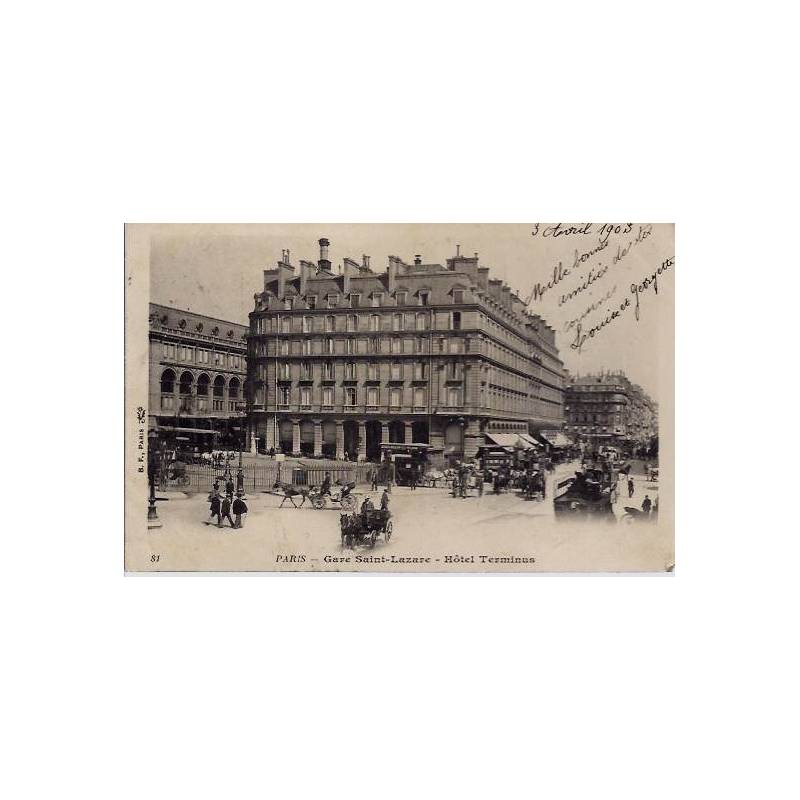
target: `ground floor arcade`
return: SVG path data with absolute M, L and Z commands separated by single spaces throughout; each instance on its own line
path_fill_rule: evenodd
M 429 444 L 436 459 L 444 463 L 474 458 L 484 441 L 489 420 L 477 417 L 438 415 L 366 417 L 343 418 L 334 416 L 270 414 L 260 414 L 250 420 L 250 447 L 251 451 L 268 452 L 272 450 L 289 454 L 376 462 L 380 460 L 382 447 L 391 444 Z

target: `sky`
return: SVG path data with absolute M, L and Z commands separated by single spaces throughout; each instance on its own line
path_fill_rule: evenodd
M 667 259 L 674 259 L 674 228 L 673 224 L 617 223 L 552 223 L 501 224 L 310 224 L 148 225 L 151 232 L 150 296 L 153 302 L 247 324 L 255 293 L 263 290 L 263 269 L 274 268 L 284 248 L 290 249 L 292 263 L 298 268 L 300 259 L 317 262 L 319 254 L 318 238 L 330 239 L 329 258 L 336 270 L 346 256 L 360 262 L 362 254 L 371 255 L 371 268 L 376 272 L 385 271 L 390 253 L 410 264 L 419 253 L 424 263 L 445 263 L 459 244 L 462 255 L 479 255 L 480 265 L 490 267 L 490 277 L 505 280 L 556 332 L 559 354 L 572 375 L 608 370 L 622 370 L 657 401 L 672 382 L 659 383 L 660 369 L 671 370 L 674 303 L 674 267 L 668 263 L 657 277 L 657 294 L 651 277 Z M 578 324 L 584 338 L 578 350 Z M 542 291 L 533 294 L 537 283 Z

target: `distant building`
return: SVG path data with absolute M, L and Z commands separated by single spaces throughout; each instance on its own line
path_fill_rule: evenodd
M 320 257 L 316 263 L 301 260 L 296 270 L 286 250 L 274 269 L 265 270 L 263 291 L 258 291 L 250 318 L 248 373 L 251 388 L 250 427 L 261 448 L 296 453 L 377 460 L 385 443 L 426 443 L 448 460 L 472 458 L 490 433 L 527 433 L 533 428 L 560 428 L 563 422 L 563 366 L 556 349 L 554 331 L 539 317 L 528 312 L 523 301 L 500 280 L 489 278 L 489 267 L 479 266 L 479 258 L 456 255 L 445 265 L 426 263 L 417 255 L 411 264 L 389 255 L 386 271 L 374 272 L 366 254 L 359 263 L 347 257 L 336 272 L 328 258 L 329 240 L 319 239 Z
M 631 382 L 623 372 L 606 372 L 573 378 L 566 390 L 565 403 L 566 431 L 573 439 L 586 441 L 592 446 L 614 445 L 639 447 L 649 445 L 658 434 L 658 417 L 657 406 L 640 386 Z
M 149 387 L 150 427 L 157 431 L 162 442 L 170 446 L 209 450 L 215 447 L 235 447 L 245 434 L 245 410 L 244 383 L 246 376 L 247 326 L 187 311 L 151 303 L 149 322 Z

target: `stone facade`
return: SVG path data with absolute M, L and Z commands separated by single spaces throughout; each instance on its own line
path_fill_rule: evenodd
M 631 382 L 623 372 L 609 372 L 576 378 L 567 386 L 565 404 L 566 425 L 565 431 L 577 439 L 582 439 L 600 445 L 622 445 L 645 446 L 658 434 L 658 417 L 657 406 L 640 386 Z
M 533 427 L 558 428 L 563 423 L 563 366 L 555 347 L 555 333 L 540 317 L 530 314 L 517 294 L 479 265 L 478 257 L 454 256 L 445 265 L 423 263 L 419 256 L 410 264 L 390 255 L 384 272 L 373 272 L 368 255 L 359 262 L 347 258 L 335 272 L 328 258 L 329 241 L 321 239 L 319 261 L 290 265 L 287 250 L 274 269 L 265 270 L 263 291 L 256 293 L 250 319 L 248 366 L 251 432 L 263 449 L 373 460 L 379 457 L 382 443 L 428 443 L 446 460 L 472 458 L 488 432 L 528 432 Z
M 235 446 L 244 434 L 247 327 L 242 325 L 178 309 L 151 303 L 149 337 L 149 387 L 150 427 L 156 429 L 163 442 L 208 450 L 218 446 Z

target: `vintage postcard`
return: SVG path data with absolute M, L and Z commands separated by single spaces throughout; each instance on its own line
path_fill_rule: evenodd
M 629 572 L 668 573 L 674 570 L 674 225 L 636 222 L 523 224 L 129 224 L 125 230 L 126 340 L 125 569 L 129 572 L 473 572 L 514 573 Z

